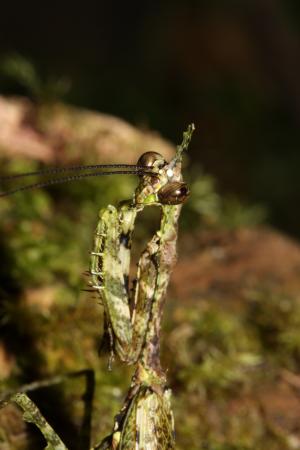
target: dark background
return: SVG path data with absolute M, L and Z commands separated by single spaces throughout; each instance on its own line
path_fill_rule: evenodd
M 181 1 L 177 0 L 160 2 L 152 0 L 125 2 L 40 2 L 35 4 L 28 2 L 7 2 L 1 5 L 0 24 L 0 52 L 2 56 L 16 52 L 32 61 L 43 79 L 66 77 L 72 83 L 64 99 L 70 103 L 120 116 L 139 126 L 153 128 L 177 143 L 187 123 L 194 121 L 197 128 L 192 147 L 192 161 L 201 163 L 205 170 L 216 176 L 220 192 L 237 194 L 242 200 L 266 204 L 272 224 L 296 236 L 300 236 L 300 216 L 299 199 L 300 177 L 299 129 L 300 119 L 300 54 L 299 33 L 300 3 L 296 0 L 239 0 Z M 2 75 L 0 79 L 0 91 L 6 94 L 31 94 L 23 88 Z

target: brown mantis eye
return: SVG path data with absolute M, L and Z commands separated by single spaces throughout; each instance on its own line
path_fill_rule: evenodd
M 186 183 L 178 182 L 171 182 L 173 183 L 169 183 L 159 190 L 158 195 L 159 201 L 163 204 L 171 205 L 175 205 L 183 203 L 187 198 L 189 195 L 189 191 L 188 187 Z
M 137 163 L 138 166 L 153 167 L 155 162 L 159 163 L 157 165 L 163 164 L 166 162 L 165 161 L 162 155 L 156 152 L 154 152 L 148 151 L 150 152 L 145 152 L 145 153 L 141 155 Z

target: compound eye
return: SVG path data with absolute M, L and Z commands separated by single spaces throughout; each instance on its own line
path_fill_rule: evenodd
M 173 205 L 177 205 L 182 203 L 187 199 L 189 195 L 189 191 L 188 187 L 186 183 L 178 182 L 174 182 L 166 185 L 162 188 L 159 190 L 158 195 L 159 201 L 163 204 Z
M 165 164 L 165 161 L 162 155 L 156 152 L 152 152 L 148 151 L 150 152 L 145 152 L 145 153 L 141 155 L 137 163 L 138 166 L 153 167 L 155 164 L 155 166 L 159 166 Z

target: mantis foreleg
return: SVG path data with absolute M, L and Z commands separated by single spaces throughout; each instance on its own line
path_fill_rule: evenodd
M 93 287 L 99 290 L 104 306 L 108 320 L 108 326 L 114 339 L 114 349 L 122 361 L 129 363 L 134 363 L 140 353 L 151 309 L 151 302 L 153 286 L 147 284 L 147 280 L 152 280 L 156 269 L 153 263 L 151 263 L 148 254 L 148 246 L 143 253 L 138 264 L 137 275 L 137 280 L 131 297 L 129 290 L 129 277 L 131 244 L 135 221 L 138 211 L 142 209 L 128 202 L 117 208 L 110 206 L 100 212 L 100 219 L 95 233 L 94 248 L 91 258 L 91 271 Z M 150 262 L 145 264 L 146 258 Z

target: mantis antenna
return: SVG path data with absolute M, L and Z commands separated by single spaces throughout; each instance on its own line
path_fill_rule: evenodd
M 116 165 L 104 165 L 82 166 L 77 166 L 57 168 L 51 168 L 40 171 L 18 174 L 5 175 L 0 177 L 0 180 L 9 180 L 31 176 L 52 174 L 59 173 L 65 173 L 69 171 L 75 171 L 91 169 L 108 168 L 128 168 L 125 170 L 114 170 L 89 173 L 82 173 L 74 175 L 71 175 L 59 178 L 55 178 L 30 184 L 9 190 L 0 193 L 0 197 L 4 197 L 12 195 L 18 192 L 35 189 L 43 188 L 49 186 L 75 181 L 92 177 L 95 177 L 111 175 L 153 175 L 148 166 L 147 170 L 141 166 L 125 164 L 118 164 Z

